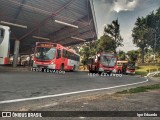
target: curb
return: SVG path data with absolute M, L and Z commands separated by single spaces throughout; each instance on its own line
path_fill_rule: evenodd
M 0 72 L 30 72 L 31 70 L 31 68 L 27 68 L 29 67 L 25 68 L 19 68 L 5 67 L 0 67 Z

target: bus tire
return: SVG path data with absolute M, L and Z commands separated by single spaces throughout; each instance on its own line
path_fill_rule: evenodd
M 89 73 L 93 73 L 93 71 L 91 70 L 89 70 Z
M 94 72 L 97 73 L 97 68 L 95 66 Z
M 101 75 L 103 73 L 100 71 L 98 71 L 98 74 Z

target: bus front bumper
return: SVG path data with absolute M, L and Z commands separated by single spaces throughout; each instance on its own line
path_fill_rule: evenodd
M 128 71 L 127 69 L 126 73 L 129 74 L 135 74 L 135 71 Z
M 105 69 L 106 68 L 99 68 L 99 72 L 107 72 L 108 73 L 113 72 L 113 69 L 109 68 Z
M 33 63 L 33 67 L 43 68 L 54 69 L 56 68 L 56 65 L 54 64 L 44 65 Z

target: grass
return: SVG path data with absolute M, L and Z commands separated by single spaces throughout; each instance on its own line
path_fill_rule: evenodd
M 135 74 L 138 75 L 146 76 L 148 73 L 147 71 L 143 70 L 136 70 Z
M 151 90 L 160 89 L 160 84 L 155 84 L 153 85 L 143 86 L 135 88 L 132 88 L 128 90 L 124 90 L 116 93 L 120 94 L 130 94 L 144 92 L 148 92 L 146 91 Z
M 139 75 L 140 75 L 144 76 L 148 74 L 149 70 L 151 71 L 149 72 L 156 71 L 157 71 L 157 68 L 160 72 L 160 66 L 154 66 L 150 65 L 148 66 L 138 66 L 137 70 L 136 68 L 136 73 L 134 74 Z

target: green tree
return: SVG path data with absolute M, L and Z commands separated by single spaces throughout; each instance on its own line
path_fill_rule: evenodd
M 118 58 L 120 60 L 126 60 L 126 53 L 123 51 L 119 51 Z
M 98 50 L 98 46 L 99 42 L 100 41 L 97 40 L 93 41 L 89 43 L 90 51 L 90 57 L 95 56 L 93 55 L 97 54 Z
M 136 62 L 138 58 L 139 54 L 140 53 L 136 50 L 132 50 L 127 52 L 128 58 L 129 61 Z
M 81 62 L 83 65 L 87 65 L 89 58 L 90 57 L 94 56 L 97 52 L 97 45 L 99 41 L 93 41 L 91 42 L 86 43 L 82 46 L 81 46 L 79 54 L 81 55 Z
M 154 11 L 148 15 L 147 14 L 146 19 L 147 23 L 146 24 L 149 29 L 150 30 L 148 34 L 151 36 L 149 38 L 148 36 L 149 46 L 155 51 L 153 52 L 160 53 L 160 46 L 159 48 L 160 44 L 160 7 L 158 10 L 157 8 L 156 14 Z
M 123 40 L 120 34 L 120 24 L 118 22 L 118 18 L 117 20 L 113 20 L 112 23 L 107 25 L 108 26 L 104 28 L 104 35 L 110 36 L 113 41 L 112 44 L 113 42 L 112 46 L 109 46 L 113 48 L 115 53 L 116 53 L 116 48 L 120 46 L 123 46 L 122 41 L 123 43 Z
M 99 52 L 108 52 L 116 50 L 115 49 L 115 45 L 114 47 L 115 42 L 112 38 L 107 35 L 103 35 L 100 39 L 97 45 L 98 51 Z
M 90 55 L 90 51 L 89 48 L 90 50 L 89 46 L 84 46 L 80 49 L 81 61 L 83 65 L 86 65 Z
M 140 62 L 144 63 L 145 48 L 149 47 L 148 46 L 148 42 L 149 42 L 147 38 L 148 38 L 148 34 L 149 30 L 147 26 L 146 28 L 146 22 L 145 18 L 141 17 L 143 18 L 139 18 L 139 16 L 136 21 L 135 26 L 132 31 L 133 43 L 137 45 L 136 46 L 140 48 L 141 50 L 141 55 L 142 61 Z

